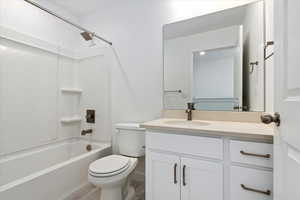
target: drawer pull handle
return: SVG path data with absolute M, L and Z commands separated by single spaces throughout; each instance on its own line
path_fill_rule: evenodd
M 260 154 L 248 153 L 241 150 L 240 152 L 242 155 L 251 156 L 259 157 L 264 158 L 269 158 L 267 159 L 271 158 L 271 155 L 270 154 L 266 154 L 264 155 Z
M 177 163 L 175 163 L 174 166 L 174 184 L 177 184 L 178 183 L 177 178 Z
M 241 184 L 241 187 L 245 190 L 254 192 L 259 193 L 270 196 L 271 195 L 271 191 L 270 190 L 264 191 L 251 188 L 247 187 L 243 184 Z
M 186 183 L 186 165 L 184 165 L 183 168 L 183 186 L 184 186 L 188 185 Z

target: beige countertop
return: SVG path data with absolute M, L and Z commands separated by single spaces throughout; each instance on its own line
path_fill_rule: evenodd
M 197 120 L 193 120 L 193 122 L 186 121 L 185 119 L 166 118 L 163 118 L 141 124 L 141 127 L 152 130 L 171 131 L 175 131 L 178 135 L 178 132 L 189 132 L 194 134 L 192 135 L 199 134 L 208 134 L 225 136 L 240 137 L 252 139 L 273 139 L 274 129 L 272 125 L 267 125 L 260 123 L 239 122 L 225 121 L 219 121 Z

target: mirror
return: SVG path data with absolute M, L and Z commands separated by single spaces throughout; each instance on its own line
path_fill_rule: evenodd
M 163 27 L 164 51 L 164 109 L 186 109 L 187 102 L 193 102 L 196 110 L 231 111 L 265 111 L 265 97 L 264 42 L 264 1 L 257 2 L 238 7 L 225 10 L 166 25 Z

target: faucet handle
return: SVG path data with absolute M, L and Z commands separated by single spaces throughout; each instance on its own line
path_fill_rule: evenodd
M 187 105 L 188 109 L 193 110 L 195 110 L 194 105 L 196 104 L 192 102 L 188 102 Z
M 85 129 L 87 130 L 82 130 L 81 132 L 81 136 L 82 134 L 83 136 L 88 134 L 92 134 L 93 133 L 93 129 Z

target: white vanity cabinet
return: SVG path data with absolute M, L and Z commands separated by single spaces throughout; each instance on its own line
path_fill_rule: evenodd
M 147 151 L 147 199 L 156 200 L 190 200 L 207 199 L 222 200 L 223 193 L 222 180 L 223 169 L 221 164 L 197 159 L 193 159 L 165 153 L 159 153 L 152 151 Z
M 150 193 L 146 192 L 148 197 L 146 199 L 164 200 L 169 199 L 176 200 L 180 200 L 180 157 L 178 156 L 165 153 L 160 153 L 149 151 L 146 156 L 148 164 L 147 169 L 147 180 L 150 185 L 148 185 L 151 192 Z
M 152 132 L 146 131 L 146 200 L 242 200 L 272 200 L 272 144 L 259 141 L 252 142 L 234 139 L 224 136 L 209 136 L 183 134 L 166 132 Z
M 217 162 L 206 161 L 198 159 L 194 159 L 182 157 L 181 160 L 181 165 L 182 177 L 181 186 L 181 200 L 197 200 L 201 199 L 206 200 L 204 199 L 223 200 L 223 165 Z

